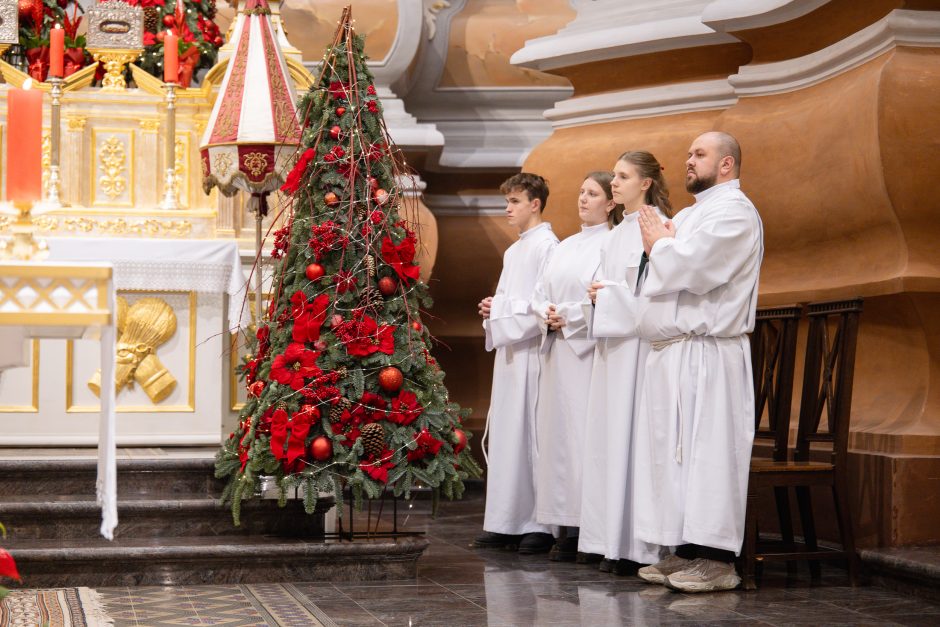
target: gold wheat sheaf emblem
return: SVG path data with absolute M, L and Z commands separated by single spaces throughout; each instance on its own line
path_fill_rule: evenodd
M 122 176 L 126 163 L 126 154 L 124 146 L 116 136 L 111 136 L 103 143 L 99 160 L 99 166 L 103 173 L 99 180 L 99 185 L 102 191 L 112 200 L 121 196 L 126 188 L 126 179 Z
M 129 307 L 125 298 L 118 297 L 117 302 L 117 324 L 119 336 L 117 346 L 114 384 L 118 393 L 125 385 L 131 387 L 136 382 L 145 392 L 154 404 L 161 402 L 172 392 L 176 385 L 176 380 L 155 354 L 157 347 L 168 341 L 176 331 L 177 323 L 175 312 L 164 300 L 153 297 L 142 298 Z M 99 369 L 88 382 L 88 386 L 95 394 L 100 396 L 101 374 Z

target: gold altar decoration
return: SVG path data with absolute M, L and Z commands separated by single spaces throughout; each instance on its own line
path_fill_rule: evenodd
M 106 49 L 88 48 L 95 61 L 104 63 L 105 75 L 102 80 L 102 91 L 119 92 L 126 90 L 126 82 L 124 77 L 125 65 L 137 59 L 143 51 L 143 48 L 131 49 Z
M 117 297 L 117 326 L 119 337 L 116 354 L 115 383 L 117 393 L 125 386 L 132 386 L 135 381 L 145 392 L 154 404 L 158 404 L 172 393 L 177 381 L 159 359 L 155 349 L 170 339 L 176 331 L 177 323 L 175 312 L 164 300 L 154 297 L 142 298 L 129 307 L 124 297 Z M 88 386 L 95 394 L 100 396 L 101 376 L 99 369 L 88 382 Z

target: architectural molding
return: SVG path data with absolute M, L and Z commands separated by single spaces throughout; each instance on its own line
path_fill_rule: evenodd
M 612 92 L 566 100 L 558 103 L 543 115 L 553 123 L 554 128 L 562 128 L 648 117 L 727 108 L 736 103 L 737 97 L 734 90 L 726 79 L 673 84 Z
M 738 96 L 754 96 L 784 93 L 809 87 L 851 70 L 875 58 L 897 46 L 930 47 L 940 47 L 940 11 L 933 12 L 904 10 L 894 10 L 881 20 L 822 50 L 800 57 L 779 62 L 744 66 L 728 79 Z
M 543 71 L 593 62 L 672 50 L 729 43 L 740 43 L 733 36 L 713 30 L 701 22 L 701 13 L 710 0 L 635 0 L 629 3 L 618 0 L 581 1 L 574 4 L 579 14 L 571 23 L 553 35 L 530 40 L 510 58 L 513 64 Z
M 436 217 L 505 217 L 506 202 L 504 196 L 499 194 L 473 195 L 458 195 L 424 194 L 424 202 Z
M 739 31 L 766 27 L 791 21 L 808 14 L 832 0 L 748 0 L 744 3 L 740 0 L 714 0 L 707 5 L 701 14 L 701 21 L 712 29 L 721 32 Z

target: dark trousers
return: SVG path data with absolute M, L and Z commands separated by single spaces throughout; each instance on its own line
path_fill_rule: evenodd
M 728 563 L 734 562 L 736 558 L 734 553 L 730 551 L 693 544 L 685 544 L 677 547 L 675 553 L 678 556 L 685 559 L 692 559 L 701 558 Z

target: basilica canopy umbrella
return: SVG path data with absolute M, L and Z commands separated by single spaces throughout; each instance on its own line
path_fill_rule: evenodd
M 266 196 L 282 185 L 300 140 L 300 132 L 294 95 L 294 87 L 270 17 L 271 11 L 266 0 L 247 0 L 237 17 L 233 34 L 234 52 L 229 60 L 219 94 L 212 111 L 200 147 L 204 191 L 208 193 L 214 185 L 227 197 L 241 190 L 252 194 L 256 220 L 256 241 L 259 263 L 261 248 L 261 219 L 267 212 Z M 261 311 L 260 263 L 256 268 L 257 312 Z

